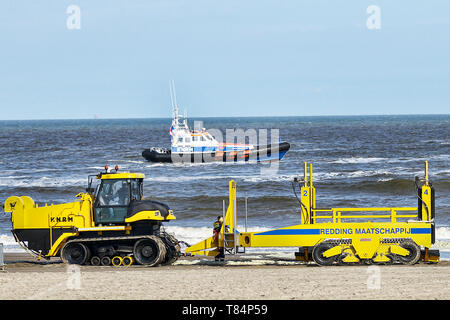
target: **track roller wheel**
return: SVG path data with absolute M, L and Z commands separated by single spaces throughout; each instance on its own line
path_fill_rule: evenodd
M 166 249 L 164 244 L 162 240 L 158 237 L 154 236 L 149 236 L 149 237 L 137 241 L 134 246 L 133 250 L 133 254 L 135 258 L 138 263 L 147 266 L 154 266 L 163 262 L 165 258 L 166 253 Z
M 124 258 L 123 256 L 122 264 L 125 266 L 130 266 L 132 265 L 134 261 L 132 257 L 130 256 L 125 256 Z
M 338 258 L 338 256 L 324 257 L 323 254 L 326 251 L 334 247 L 336 245 L 329 243 L 325 242 L 321 242 L 314 247 L 312 253 L 313 260 L 319 265 L 322 266 L 328 266 L 332 265 L 334 261 Z
M 91 265 L 95 266 L 99 266 L 101 262 L 101 259 L 97 256 L 93 256 L 90 261 Z
M 88 247 L 84 244 L 79 242 L 68 242 L 61 250 L 61 258 L 64 263 L 75 264 L 81 265 L 86 263 L 89 259 L 90 255 L 90 251 Z
M 116 256 L 111 259 L 111 261 L 112 265 L 116 267 L 120 266 L 120 264 L 121 266 L 123 261 L 122 257 L 118 256 Z
M 420 258 L 421 253 L 420 248 L 415 242 L 411 240 L 407 240 L 407 241 L 401 243 L 400 246 L 403 248 L 408 250 L 409 254 L 406 256 L 397 255 L 397 257 L 400 263 L 408 265 L 412 265 L 418 262 Z
M 104 266 L 110 266 L 111 264 L 111 258 L 108 256 L 103 256 L 101 259 L 101 265 Z

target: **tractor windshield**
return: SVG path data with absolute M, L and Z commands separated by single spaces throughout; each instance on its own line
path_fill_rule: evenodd
M 95 219 L 97 223 L 123 223 L 127 213 L 129 204 L 131 200 L 142 200 L 142 179 L 103 179 L 98 190 L 95 205 Z
M 129 196 L 130 196 L 129 186 L 126 180 L 103 180 L 102 184 L 98 193 L 98 204 L 101 206 L 112 206 L 110 205 L 128 206 L 130 200 Z

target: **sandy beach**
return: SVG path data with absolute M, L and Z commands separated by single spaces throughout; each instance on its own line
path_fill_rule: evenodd
M 450 261 L 443 261 L 438 264 L 417 264 L 413 266 L 347 266 L 319 267 L 315 265 L 285 260 L 260 259 L 251 257 L 230 259 L 223 265 L 207 259 L 180 258 L 175 265 L 152 268 L 146 268 L 141 266 L 117 267 L 70 266 L 60 263 L 59 259 L 38 262 L 24 254 L 10 254 L 5 255 L 6 267 L 4 272 L 0 272 L 0 299 L 16 299 L 43 300 L 47 299 L 78 300 L 92 299 L 99 300 L 123 299 L 138 300 L 144 299 L 157 300 L 217 300 L 221 299 L 238 300 L 272 300 L 361 299 L 367 300 L 390 299 L 411 300 L 450 299 Z

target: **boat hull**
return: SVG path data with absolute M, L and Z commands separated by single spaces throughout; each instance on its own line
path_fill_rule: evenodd
M 195 153 L 174 153 L 172 154 L 170 150 L 166 150 L 163 152 L 151 149 L 146 149 L 142 152 L 142 156 L 147 160 L 152 162 L 175 163 L 197 163 L 220 162 L 240 162 L 257 161 L 255 162 L 268 161 L 281 160 L 290 148 L 290 144 L 287 142 L 284 142 L 274 145 L 256 146 L 253 150 L 230 151 L 226 151 Z

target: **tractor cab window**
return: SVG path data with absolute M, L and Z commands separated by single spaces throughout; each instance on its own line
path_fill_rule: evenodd
M 141 200 L 142 198 L 143 193 L 142 186 L 142 180 L 133 179 L 131 182 L 130 186 L 131 188 L 131 200 Z
M 130 199 L 129 185 L 126 180 L 104 180 L 102 184 L 98 193 L 98 202 L 99 206 L 128 206 Z
M 106 224 L 123 223 L 127 214 L 130 201 L 135 200 L 141 200 L 143 194 L 142 179 L 103 179 L 96 194 L 96 198 L 94 211 L 96 224 Z
M 130 184 L 127 180 L 117 179 L 106 180 L 106 179 L 101 182 L 97 195 L 94 211 L 96 224 L 106 224 L 123 223 L 125 219 L 130 201 Z

